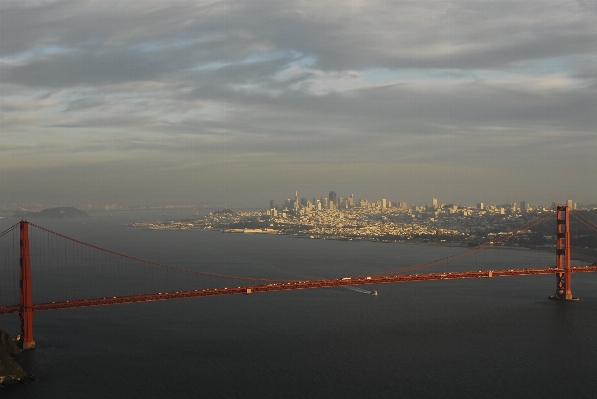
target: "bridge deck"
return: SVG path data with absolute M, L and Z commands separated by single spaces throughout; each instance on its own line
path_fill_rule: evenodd
M 32 308 L 35 312 L 41 311 L 120 304 L 213 296 L 294 290 L 317 288 L 323 288 L 377 284 L 439 280 L 450 280 L 468 278 L 488 278 L 508 276 L 542 275 L 562 272 L 562 269 L 552 268 L 535 268 L 531 269 L 519 269 L 436 273 L 392 276 L 378 276 L 298 281 L 294 282 L 273 284 L 218 288 L 189 291 L 170 292 L 103 298 L 87 299 L 61 302 L 43 303 L 34 304 Z M 597 266 L 578 266 L 570 268 L 572 272 L 597 272 Z M 0 307 L 0 314 L 18 313 L 20 309 L 19 305 Z

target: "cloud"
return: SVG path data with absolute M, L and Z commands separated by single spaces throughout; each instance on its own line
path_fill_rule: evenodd
M 236 1 L 210 3 L 176 2 L 169 5 L 161 2 L 143 2 L 121 3 L 116 7 L 110 2 L 61 1 L 35 7 L 7 7 L 0 15 L 3 57 L 16 57 L 33 54 L 26 65 L 8 69 L 7 77 L 35 85 L 98 84 L 108 81 L 151 79 L 173 71 L 214 63 L 239 62 L 255 56 L 293 52 L 312 59 L 316 68 L 337 71 L 368 68 L 445 68 L 460 69 L 483 68 L 489 69 L 502 68 L 523 61 L 594 52 L 597 42 L 594 28 L 597 16 L 575 4 L 503 2 L 428 2 L 347 2 L 340 8 L 333 2 L 303 3 L 240 2 Z M 35 55 L 47 47 L 63 49 L 51 55 Z M 44 82 L 42 72 L 49 74 Z
M 367 164 L 394 169 L 420 164 L 431 176 L 451 165 L 458 170 L 477 167 L 481 161 L 503 169 L 538 165 L 545 170 L 559 150 L 583 152 L 597 149 L 593 131 L 597 118 L 594 109 L 597 93 L 597 10 L 589 2 L 451 1 L 441 2 L 381 1 L 313 2 L 227 1 L 127 2 L 55 1 L 3 2 L 0 6 L 0 81 L 3 166 L 26 155 L 36 168 L 66 163 L 80 166 L 130 158 L 147 167 L 165 162 L 183 168 L 234 164 L 246 159 L 245 170 L 251 170 L 250 161 L 278 168 L 285 162 L 297 165 L 297 171 L 330 170 L 330 165 L 345 165 L 339 170 L 369 170 Z M 588 184 L 585 191 L 597 196 L 597 188 Z M 580 159 L 569 164 L 569 170 L 580 167 Z M 176 174 L 155 174 L 171 180 Z

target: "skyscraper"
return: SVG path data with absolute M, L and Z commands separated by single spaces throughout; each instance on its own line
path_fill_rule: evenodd
M 438 208 L 438 200 L 437 198 L 433 198 L 432 203 L 433 208 L 436 209 Z
M 336 192 L 332 191 L 329 194 L 329 201 L 334 203 L 335 206 L 336 204 Z
M 576 210 L 576 203 L 573 202 L 573 200 L 567 200 L 567 205 L 570 209 L 575 210 Z
M 295 212 L 298 211 L 299 207 L 299 204 L 298 191 L 296 191 L 295 195 L 294 210 Z

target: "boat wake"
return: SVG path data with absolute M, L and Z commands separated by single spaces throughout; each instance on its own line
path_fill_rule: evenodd
M 371 295 L 373 294 L 373 291 L 371 291 L 356 287 L 344 287 L 345 289 L 364 294 Z

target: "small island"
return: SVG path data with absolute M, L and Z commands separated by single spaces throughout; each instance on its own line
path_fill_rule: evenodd
M 14 357 L 20 353 L 19 348 L 15 340 L 14 340 L 4 331 L 0 329 L 0 386 L 21 382 L 27 382 L 31 380 L 31 378 L 15 360 Z
M 49 208 L 38 212 L 30 211 L 15 212 L 14 217 L 23 219 L 24 218 L 52 219 L 65 218 L 75 218 L 90 217 L 87 213 L 73 207 L 58 207 L 54 208 Z

